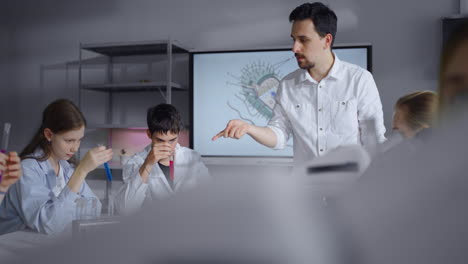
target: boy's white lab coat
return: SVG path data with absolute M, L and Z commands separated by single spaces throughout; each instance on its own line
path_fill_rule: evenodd
M 147 146 L 144 150 L 136 154 L 127 160 L 123 165 L 123 178 L 124 184 L 114 198 L 115 208 L 120 214 L 128 214 L 140 208 L 144 203 L 157 199 L 163 199 L 175 193 L 192 188 L 202 181 L 209 179 L 210 175 L 208 170 L 201 160 L 201 156 L 195 151 L 177 144 L 175 149 L 174 168 L 174 191 L 171 187 L 160 167 L 156 163 L 153 167 L 148 177 L 147 183 L 144 183 L 139 172 L 140 168 L 143 164 L 148 154 L 151 149 L 151 145 Z

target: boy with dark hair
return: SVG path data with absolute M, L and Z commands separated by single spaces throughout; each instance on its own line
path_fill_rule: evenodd
M 180 114 L 174 106 L 167 104 L 161 104 L 149 109 L 147 113 L 147 134 L 151 141 L 151 145 L 147 146 L 144 150 L 136 154 L 123 164 L 123 176 L 124 184 L 118 193 L 115 199 L 115 206 L 118 212 L 123 213 L 128 213 L 134 211 L 142 206 L 144 202 L 167 197 L 177 192 L 192 188 L 200 181 L 209 178 L 209 174 L 208 170 L 202 162 L 199 154 L 193 150 L 179 145 L 178 142 L 179 134 L 183 127 L 181 120 Z M 171 172 L 170 163 L 173 161 L 175 165 L 173 166 L 174 172 Z

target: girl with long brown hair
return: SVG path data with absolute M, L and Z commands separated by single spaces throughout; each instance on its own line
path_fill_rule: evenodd
M 43 233 L 56 233 L 61 231 L 76 218 L 76 200 L 80 198 L 95 198 L 99 213 L 101 205 L 97 198 L 85 181 L 86 176 L 100 165 L 112 158 L 112 150 L 104 147 L 96 147 L 87 152 L 79 164 L 75 166 L 73 159 L 78 150 L 83 137 L 86 124 L 85 118 L 80 111 L 70 100 L 60 99 L 53 102 L 46 107 L 43 113 L 41 125 L 29 143 L 20 154 L 23 176 L 8 192 L 0 207 L 0 234 L 23 229 L 29 229 Z

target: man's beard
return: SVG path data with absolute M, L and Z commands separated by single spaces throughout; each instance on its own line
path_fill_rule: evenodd
M 295 54 L 296 60 L 297 58 L 301 58 L 303 59 L 302 62 L 297 61 L 299 68 L 307 70 L 315 67 L 315 63 L 310 62 L 303 56 Z
M 299 68 L 306 70 L 307 70 L 311 69 L 315 67 L 315 63 L 311 63 L 307 61 L 306 61 L 302 63 L 297 62 L 299 63 L 298 64 Z

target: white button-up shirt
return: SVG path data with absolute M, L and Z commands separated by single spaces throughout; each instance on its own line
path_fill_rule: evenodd
M 327 76 L 319 82 L 315 81 L 310 75 L 307 70 L 299 69 L 287 75 L 279 84 L 273 116 L 267 125 L 276 134 L 277 142 L 275 149 L 283 149 L 292 133 L 294 144 L 294 161 L 305 161 L 324 154 L 328 151 L 342 145 L 359 144 L 370 142 L 366 137 L 377 137 L 378 142 L 383 142 L 385 130 L 383 119 L 382 105 L 380 100 L 379 93 L 371 73 L 359 66 L 342 61 L 334 53 L 335 61 Z M 375 120 L 375 128 L 369 127 L 369 120 Z

